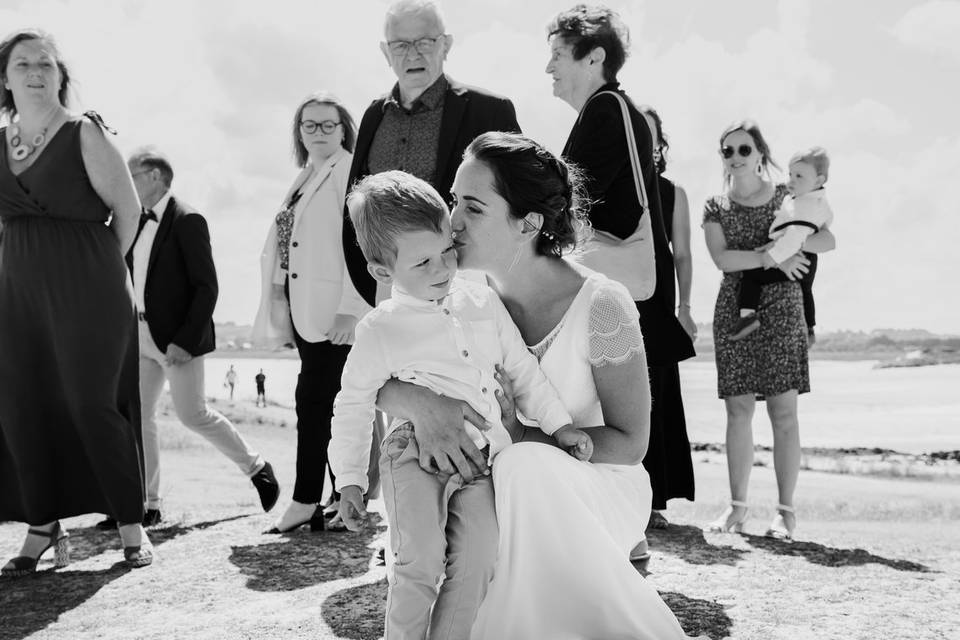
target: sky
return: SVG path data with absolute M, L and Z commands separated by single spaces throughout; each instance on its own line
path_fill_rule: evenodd
M 960 177 L 960 1 L 844 0 L 680 0 L 672 1 L 610 0 L 631 28 L 632 52 L 618 79 L 635 102 L 651 104 L 660 112 L 671 144 L 667 175 L 686 189 L 690 201 L 694 271 L 692 311 L 696 321 L 710 322 L 721 276 L 709 257 L 700 227 L 704 201 L 722 188 L 718 135 L 730 122 L 748 117 L 757 120 L 782 167 L 796 150 L 815 145 L 827 147 L 832 161 L 828 190 L 839 248 L 821 259 L 815 287 L 819 331 L 924 328 L 940 333 L 960 334 L 960 208 L 953 188 Z M 292 159 L 290 125 L 300 98 L 321 88 L 339 94 L 358 121 L 369 102 L 390 89 L 395 79 L 380 51 L 386 2 L 163 0 L 0 0 L 0 33 L 34 25 L 53 34 L 77 84 L 73 110 L 96 109 L 119 134 L 114 141 L 125 154 L 144 144 L 155 144 L 170 156 L 175 170 L 174 193 L 200 210 L 208 220 L 221 287 L 215 321 L 252 324 L 259 298 L 259 255 L 269 226 L 297 170 Z M 572 3 L 543 0 L 449 0 L 440 3 L 454 43 L 444 70 L 456 79 L 512 98 L 523 131 L 559 153 L 577 114 L 551 93 L 545 24 Z

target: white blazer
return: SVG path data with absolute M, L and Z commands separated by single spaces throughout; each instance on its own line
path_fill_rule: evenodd
M 342 244 L 343 211 L 352 154 L 341 148 L 318 168 L 309 163 L 297 177 L 283 201 L 284 207 L 296 190 L 304 190 L 297 206 L 291 238 L 288 269 L 285 273 L 280 267 L 277 226 L 275 220 L 271 222 L 261 257 L 261 299 L 252 334 L 252 341 L 256 346 L 274 348 L 294 342 L 293 327 L 308 343 L 325 341 L 336 314 L 351 315 L 359 319 L 372 309 L 356 291 L 345 265 Z M 284 296 L 275 294 L 275 285 L 281 285 L 289 275 L 289 306 Z

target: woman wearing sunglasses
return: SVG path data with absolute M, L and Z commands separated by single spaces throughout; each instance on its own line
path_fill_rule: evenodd
M 302 169 L 285 197 L 280 211 L 272 222 L 261 257 L 262 295 L 252 337 L 257 345 L 276 348 L 295 344 L 302 363 L 295 394 L 297 421 L 296 481 L 291 505 L 266 533 L 286 533 L 308 523 L 313 531 L 324 530 L 323 510 L 317 506 L 322 498 L 334 397 L 339 392 L 341 372 L 353 340 L 355 323 L 370 309 L 355 289 L 346 268 L 342 246 L 343 207 L 356 135 L 354 121 L 344 106 L 334 95 L 320 92 L 306 97 L 297 107 L 292 125 L 293 151 L 297 166 Z
M 752 417 L 758 395 L 765 398 L 774 436 L 774 463 L 779 496 L 776 514 L 766 532 L 768 536 L 791 540 L 796 526 L 793 497 L 798 478 L 801 453 L 797 412 L 797 394 L 809 392 L 808 347 L 799 277 L 808 270 L 808 261 L 800 253 L 776 265 L 767 253 L 754 250 L 767 244 L 769 226 L 787 193 L 786 185 L 771 182 L 770 167 L 777 167 L 757 123 L 748 120 L 732 124 L 720 136 L 720 154 L 723 167 L 724 192 L 706 201 L 703 223 L 708 249 L 715 264 L 724 273 L 714 313 L 714 334 L 719 397 L 725 401 L 727 417 L 726 444 L 731 497 L 730 506 L 706 528 L 711 531 L 740 532 L 747 517 L 747 489 L 753 461 Z M 758 312 L 764 318 L 760 329 L 738 343 L 729 339 L 738 317 L 737 294 L 742 271 L 760 267 L 781 269 L 792 281 L 764 286 Z M 804 249 L 816 253 L 833 249 L 834 239 L 828 230 L 809 236 Z

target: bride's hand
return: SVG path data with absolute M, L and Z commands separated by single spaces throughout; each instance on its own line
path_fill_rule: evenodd
M 408 420 L 414 425 L 419 451 L 420 466 L 429 473 L 449 475 L 459 473 L 465 482 L 470 483 L 475 476 L 489 474 L 485 457 L 468 435 L 464 427 L 464 421 L 470 422 L 482 431 L 490 428 L 483 417 L 465 401 L 441 396 L 426 388 L 392 379 L 386 383 L 380 392 L 377 405 L 385 413 Z

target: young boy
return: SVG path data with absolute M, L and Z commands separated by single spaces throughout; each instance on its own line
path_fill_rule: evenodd
M 778 265 L 802 249 L 806 237 L 832 224 L 833 214 L 826 199 L 824 186 L 829 174 L 829 159 L 825 150 L 819 146 L 795 154 L 790 160 L 788 188 L 791 196 L 785 199 L 770 228 L 769 237 L 774 241 L 763 248 Z M 762 285 L 789 280 L 783 272 L 776 268 L 764 269 L 751 269 L 743 272 L 738 299 L 740 317 L 730 337 L 731 341 L 739 341 L 760 327 L 760 320 L 757 313 Z M 809 338 L 812 344 L 815 321 L 815 310 L 812 292 L 812 285 L 816 267 L 816 254 L 805 254 L 811 261 L 810 268 L 801 281 L 804 303 L 804 312 Z
M 392 297 L 382 302 L 357 324 L 355 341 L 342 372 L 341 390 L 335 401 L 328 460 L 341 495 L 339 512 L 348 529 L 359 530 L 363 517 L 372 422 L 378 390 L 391 378 L 423 386 L 445 396 L 467 401 L 492 427 L 484 433 L 465 421 L 464 428 L 489 460 L 511 442 L 495 393 L 501 390 L 494 376 L 499 365 L 512 380 L 519 409 L 579 459 L 588 460 L 594 447 L 588 433 L 572 427 L 571 418 L 526 346 L 498 296 L 486 285 L 456 278 L 457 260 L 448 209 L 439 195 L 428 183 L 398 170 L 365 177 L 352 191 L 346 203 L 371 274 L 380 282 L 392 285 Z M 394 418 L 381 447 L 380 468 L 393 557 L 386 608 L 385 639 L 467 638 L 493 570 L 498 538 L 492 482 L 489 473 L 465 485 L 461 477 L 427 473 L 420 467 L 415 428 L 409 423 Z

